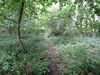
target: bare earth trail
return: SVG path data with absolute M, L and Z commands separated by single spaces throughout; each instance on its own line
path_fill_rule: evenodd
M 49 49 L 50 47 L 48 54 L 50 62 L 49 67 L 50 71 L 49 75 L 57 75 L 58 71 L 57 68 L 57 64 L 56 51 L 53 47 L 52 43 L 48 41 L 47 41 L 49 45 Z

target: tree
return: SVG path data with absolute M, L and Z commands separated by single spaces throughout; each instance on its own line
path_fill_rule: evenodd
M 100 14 L 100 5 L 99 7 L 100 1 L 98 0 L 75 0 L 75 2 L 73 3 L 78 4 L 78 7 L 81 7 L 79 6 L 84 4 L 85 1 L 87 3 L 89 8 L 89 12 L 87 13 L 90 13 L 90 17 L 92 17 L 88 20 L 91 20 L 90 23 L 91 21 L 90 25 L 93 30 L 94 30 L 93 33 L 95 33 L 96 36 L 96 30 L 97 32 L 98 30 L 97 34 L 98 33 L 100 32 L 100 23 L 99 22 L 95 20 L 95 16 L 96 14 L 99 18 Z M 88 16 L 89 16 L 89 15 L 88 14 Z
M 58 3 L 59 2 L 62 7 L 64 2 L 65 5 L 66 3 L 66 1 L 64 0 L 58 0 L 60 1 L 54 0 L 48 0 L 50 1 L 46 0 L 8 0 L 10 1 L 6 0 L 1 0 L 0 3 L 0 7 L 1 5 L 0 9 L 3 9 L 1 10 L 0 11 L 0 15 L 1 19 L 5 19 L 1 21 L 7 20 L 11 21 L 18 25 L 17 30 L 17 37 L 21 48 L 22 52 L 26 53 L 26 51 L 21 40 L 20 27 L 22 19 L 23 12 L 23 8 L 25 10 L 30 10 L 26 12 L 28 12 L 28 14 L 26 15 L 23 16 L 31 15 L 32 17 L 32 13 L 35 17 L 38 13 L 36 12 L 38 11 L 43 11 L 41 12 L 46 11 L 46 9 L 47 7 L 52 5 L 52 3 Z M 16 17 L 13 18 L 12 15 L 14 15 L 15 13 Z M 16 20 L 17 15 L 18 15 L 18 19 L 17 19 Z M 42 8 L 43 9 L 40 9 L 40 5 Z M 16 21 L 18 20 L 18 22 Z
M 24 6 L 24 2 L 21 2 L 21 6 L 19 12 L 18 16 L 19 14 L 18 19 L 18 26 L 17 31 L 18 29 L 17 33 L 17 37 L 21 48 L 24 53 L 26 53 L 26 51 L 21 40 L 20 33 L 20 26 L 23 13 Z

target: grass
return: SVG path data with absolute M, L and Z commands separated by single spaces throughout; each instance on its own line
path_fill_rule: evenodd
M 49 39 L 52 40 L 56 40 L 52 42 L 55 44 L 55 48 L 57 49 L 58 62 L 59 62 L 58 66 L 59 70 L 59 74 L 62 75 L 100 75 L 100 57 L 99 59 L 100 55 L 100 38 L 98 37 L 99 38 L 85 37 L 75 37 L 68 39 L 67 37 L 66 40 L 62 38 L 61 39 L 61 35 L 59 40 L 59 37 L 54 37 Z M 63 42 L 60 42 L 61 41 Z
M 20 49 L 19 44 L 16 38 L 16 35 L 12 34 L 13 35 L 5 34 L 1 34 L 0 37 L 0 74 L 3 75 L 7 75 L 5 74 L 12 75 L 26 75 L 30 72 L 35 75 L 40 75 L 44 74 L 43 75 L 48 73 L 49 71 L 48 66 L 49 62 L 47 58 L 46 59 L 47 55 L 48 49 L 48 44 L 47 44 L 45 39 L 41 36 L 31 35 L 22 35 L 22 40 L 24 44 L 25 48 L 28 52 L 27 54 L 22 53 Z

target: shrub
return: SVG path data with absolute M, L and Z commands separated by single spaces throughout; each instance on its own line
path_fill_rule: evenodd
M 59 63 L 58 65 L 60 73 L 60 75 L 66 74 L 71 75 L 99 75 L 100 73 L 100 57 L 99 59 L 100 55 L 100 45 L 99 47 L 100 42 L 100 38 L 82 37 L 84 36 L 81 37 L 77 37 L 71 38 L 69 42 L 67 42 L 67 40 L 63 39 L 62 40 L 67 43 L 64 44 L 63 42 L 61 43 L 59 43 L 61 40 L 56 41 L 57 45 L 56 44 L 58 59 Z M 53 38 L 51 39 L 56 40 L 58 39 L 54 39 Z M 59 65 L 63 65 L 63 67 L 62 67 Z M 55 44 L 55 41 L 54 42 Z
M 25 48 L 28 52 L 27 54 L 22 53 L 20 49 L 18 41 L 14 38 L 15 34 L 14 36 L 10 35 L 1 35 L 0 38 L 1 36 L 0 41 L 1 39 L 0 46 L 0 74 L 5 75 L 7 74 L 12 75 L 27 75 L 30 71 L 33 74 L 38 75 L 47 74 L 45 73 L 49 72 L 48 66 L 49 62 L 47 58 L 45 57 L 47 57 L 48 45 L 45 40 L 42 36 L 37 36 L 31 37 L 33 36 L 28 36 L 23 35 L 22 37 L 22 40 L 24 44 Z M 23 36 L 25 37 L 24 39 Z
M 69 37 L 61 36 L 57 36 L 59 37 L 50 37 L 49 40 L 56 45 L 61 44 L 67 44 L 69 41 Z

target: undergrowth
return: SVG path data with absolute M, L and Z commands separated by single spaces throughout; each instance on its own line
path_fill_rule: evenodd
M 100 38 L 98 37 L 99 38 L 85 37 L 77 37 L 69 38 L 69 39 L 65 37 L 67 39 L 63 39 L 63 37 L 62 36 L 58 37 L 53 37 L 49 39 L 52 40 L 55 45 L 56 50 L 57 50 L 58 59 L 59 65 L 58 63 L 59 73 L 61 75 L 100 75 Z
M 45 40 L 42 36 L 28 35 L 22 35 L 22 40 L 25 47 L 25 48 L 28 52 L 29 53 L 25 54 L 21 52 L 19 44 L 16 38 L 16 35 L 15 35 L 4 34 L 0 35 L 0 75 L 27 75 L 31 73 L 31 74 L 38 75 L 44 75 L 48 73 L 49 72 L 48 65 L 49 62 L 47 58 L 45 57 L 47 57 L 48 45 Z
M 50 37 L 49 39 L 52 43 L 56 45 L 65 44 L 69 43 L 70 40 L 67 40 L 71 37 L 59 36 L 57 37 Z

